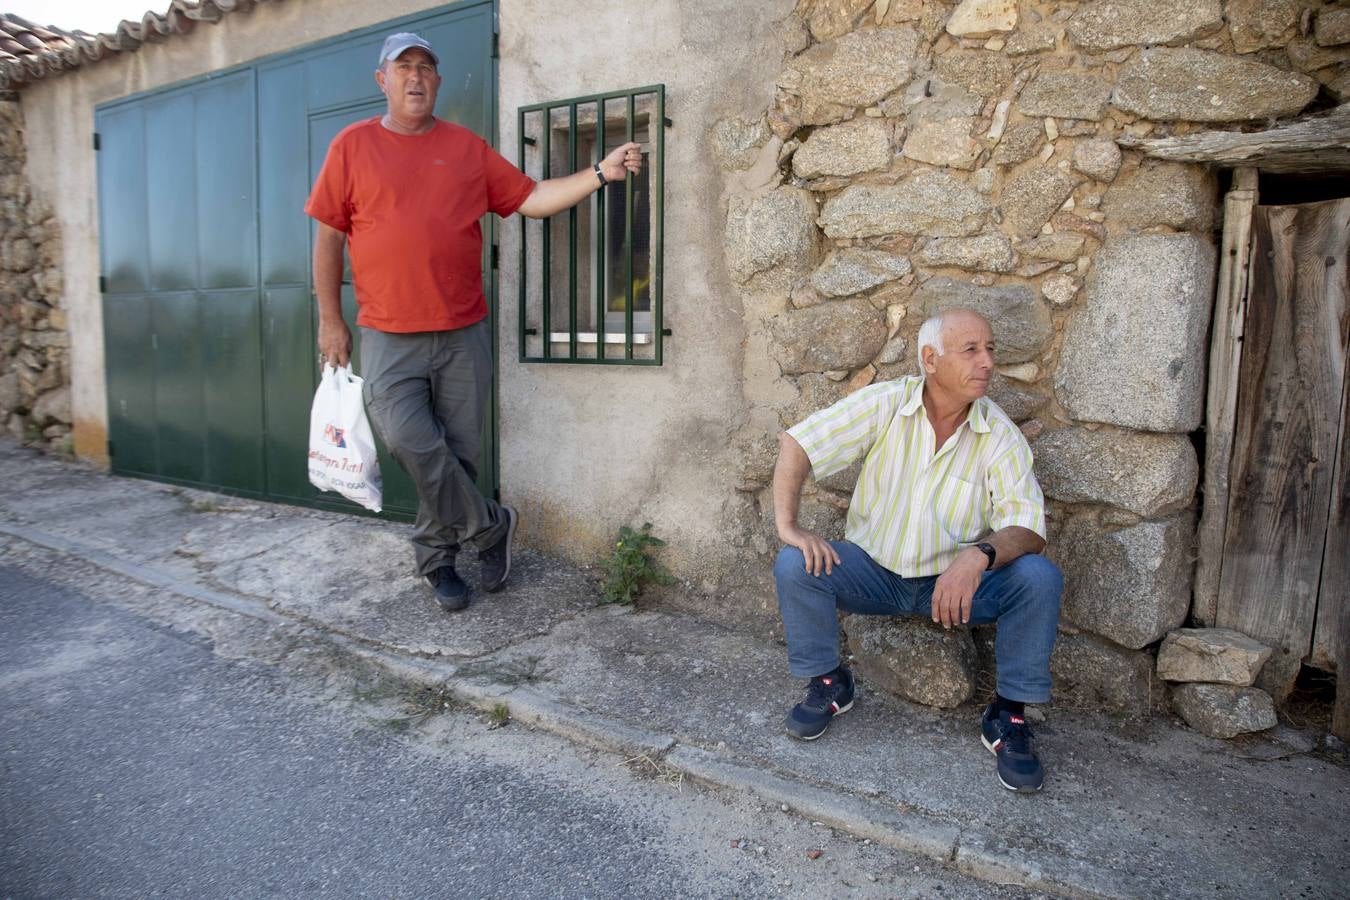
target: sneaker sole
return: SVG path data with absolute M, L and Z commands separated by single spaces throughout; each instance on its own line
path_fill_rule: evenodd
M 1027 794 L 1040 792 L 1042 785 L 1020 787 L 1015 787 L 1004 781 L 1000 775 L 998 779 L 1001 785 L 1010 791 L 1017 793 L 1023 793 Z
M 514 536 L 518 521 L 518 514 L 512 507 L 504 506 L 508 514 L 508 532 L 506 540 L 505 563 L 501 579 L 491 586 L 484 585 L 483 589 L 489 593 L 494 593 L 502 589 L 508 580 L 511 568 L 511 554 Z
M 850 701 L 848 704 L 842 707 L 834 713 L 832 717 L 820 731 L 808 736 L 797 734 L 789 730 L 784 729 L 789 736 L 802 741 L 812 741 L 821 737 L 828 729 L 829 725 L 833 720 L 851 709 L 854 701 Z
M 438 604 L 443 611 L 452 612 L 462 611 L 471 605 L 471 599 L 467 594 L 461 598 L 448 599 L 437 596 L 436 599 Z

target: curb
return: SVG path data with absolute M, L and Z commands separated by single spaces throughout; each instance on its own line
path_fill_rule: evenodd
M 1071 896 L 1123 897 L 1108 872 L 1059 857 L 1037 859 L 1032 852 L 1006 846 L 994 833 L 951 825 L 923 811 L 848 794 L 729 759 L 725 755 L 681 743 L 675 736 L 652 732 L 560 702 L 527 687 L 487 683 L 459 676 L 456 664 L 443 660 L 411 656 L 333 631 L 312 620 L 282 615 L 259 600 L 209 589 L 140 564 L 124 561 L 96 548 L 33 528 L 0 521 L 0 533 L 83 561 L 135 581 L 229 612 L 270 624 L 302 627 L 317 639 L 349 655 L 380 666 L 396 678 L 415 683 L 440 685 L 466 704 L 488 712 L 505 702 L 513 719 L 597 751 L 622 754 L 627 759 L 646 757 L 707 786 L 744 793 L 885 846 L 929 858 L 980 880 Z

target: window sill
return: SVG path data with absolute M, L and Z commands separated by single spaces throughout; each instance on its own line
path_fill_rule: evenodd
M 627 336 L 622 332 L 605 332 L 604 337 L 604 344 L 625 345 Z M 576 336 L 578 344 L 597 344 L 597 332 L 591 331 L 579 331 Z M 649 332 L 636 332 L 632 335 L 633 345 L 647 345 L 652 343 L 653 334 Z M 550 342 L 566 344 L 570 342 L 570 332 L 550 331 Z

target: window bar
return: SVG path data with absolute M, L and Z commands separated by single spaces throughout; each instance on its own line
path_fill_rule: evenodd
M 542 230 L 542 254 L 541 258 L 542 290 L 542 312 L 543 358 L 547 361 L 551 356 L 551 304 L 550 300 L 551 278 L 551 218 L 545 218 L 541 220 Z M 545 106 L 543 110 L 541 182 L 550 178 L 551 140 L 551 107 Z
M 607 190 L 602 188 L 593 194 L 595 200 L 593 213 L 596 254 L 595 276 L 596 330 L 597 334 L 596 351 L 596 360 L 603 360 L 605 356 L 605 342 L 607 303 L 606 299 L 607 275 L 605 264 L 606 239 L 605 212 Z M 596 101 L 597 112 L 596 163 L 606 156 L 605 118 L 606 101 L 602 98 Z
M 568 211 L 569 254 L 568 259 L 569 335 L 569 355 L 574 359 L 578 357 L 577 316 L 578 261 L 577 256 L 578 243 L 577 238 L 578 212 L 575 203 Z M 578 104 L 574 102 L 569 105 L 568 158 L 568 173 L 574 173 L 577 169 L 577 120 Z
M 528 358 L 527 341 L 527 260 L 528 256 L 527 231 L 527 217 L 520 215 L 520 222 L 519 301 L 518 321 L 519 339 L 519 361 L 523 362 Z M 518 113 L 519 160 L 522 171 L 526 171 L 526 112 L 522 107 Z
M 663 322 L 663 258 L 664 189 L 652 190 L 651 201 L 654 205 L 654 232 L 649 255 L 650 293 L 653 318 L 654 364 L 658 366 L 662 365 L 664 327 Z M 649 177 L 649 185 L 664 186 L 665 126 L 664 89 L 656 91 L 657 111 L 655 121 L 649 123 L 649 141 L 655 132 L 656 151 L 653 158 L 654 170 Z
M 625 223 L 624 246 L 625 272 L 625 359 L 632 360 L 634 356 L 634 315 L 633 260 L 634 253 L 633 238 L 634 201 L 633 190 L 634 179 L 631 172 L 625 172 Z M 627 98 L 626 141 L 631 142 L 635 140 L 635 95 L 629 94 Z

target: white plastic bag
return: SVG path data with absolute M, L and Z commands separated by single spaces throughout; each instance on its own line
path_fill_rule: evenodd
M 320 490 L 335 491 L 375 513 L 381 510 L 382 488 L 377 456 L 372 432 L 366 416 L 362 391 L 363 379 L 352 375 L 349 365 L 338 368 L 326 363 L 311 408 L 308 468 L 310 482 Z

